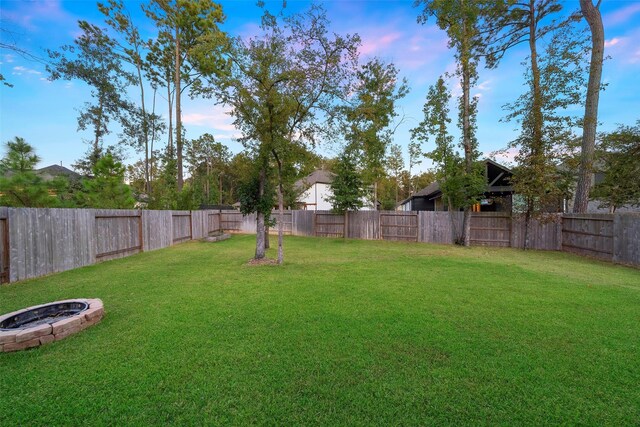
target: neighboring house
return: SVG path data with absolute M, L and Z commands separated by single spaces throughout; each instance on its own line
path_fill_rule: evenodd
M 79 174 L 67 168 L 60 165 L 53 164 L 49 166 L 38 169 L 32 171 L 44 181 L 51 181 L 58 177 L 62 177 L 66 178 L 70 182 L 76 182 L 81 180 L 82 176 Z M 5 173 L 5 177 L 11 177 L 14 173 L 13 171 L 9 171 Z
M 595 200 L 589 200 L 587 207 L 587 213 L 611 213 L 608 207 L 598 207 L 603 202 L 593 199 Z M 593 190 L 594 186 L 604 181 L 605 176 L 605 172 L 601 171 L 597 171 L 591 174 L 591 190 Z M 620 206 L 615 209 L 615 213 L 636 212 L 640 212 L 640 206 Z M 568 213 L 573 212 L 573 208 L 575 200 L 573 195 L 570 199 L 565 200 L 564 210 Z
M 45 181 L 50 181 L 58 177 L 62 177 L 66 178 L 69 182 L 73 182 L 80 181 L 81 175 L 67 168 L 56 164 L 55 164 L 33 171 Z
M 301 193 L 298 199 L 301 209 L 308 210 L 331 210 L 331 203 L 326 200 L 332 195 L 331 184 L 335 176 L 332 172 L 324 170 L 316 170 L 305 178 L 297 181 L 294 185 L 296 189 Z M 360 210 L 373 210 L 369 201 L 364 201 L 364 205 Z
M 491 160 L 487 159 L 482 162 L 485 164 L 487 181 L 487 189 L 481 202 L 473 208 L 476 211 L 487 212 L 511 212 L 512 204 L 513 189 L 509 182 L 512 175 L 511 170 Z M 439 182 L 434 182 L 414 194 L 408 198 L 399 203 L 396 210 L 403 211 L 444 211 L 448 210 L 447 202 L 443 198 Z

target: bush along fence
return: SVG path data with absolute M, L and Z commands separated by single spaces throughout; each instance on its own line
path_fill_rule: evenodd
M 2 207 L 0 211 L 0 279 L 2 283 L 13 282 L 88 265 L 107 260 L 166 247 L 183 242 L 203 238 L 221 231 L 244 233 L 256 233 L 255 215 L 244 216 L 238 211 L 173 211 L 11 208 Z M 372 211 L 350 212 L 340 215 L 325 211 L 286 211 L 283 217 L 284 231 L 289 235 L 452 244 L 462 228 L 462 212 L 414 212 Z M 532 221 L 529 230 L 529 247 L 533 249 L 566 251 L 623 264 L 640 266 L 640 214 L 606 214 L 580 215 L 567 214 L 553 216 L 544 222 Z M 521 218 L 500 213 L 473 213 L 471 225 L 471 240 L 473 245 L 524 248 L 525 228 Z M 269 230 L 276 234 L 277 225 Z

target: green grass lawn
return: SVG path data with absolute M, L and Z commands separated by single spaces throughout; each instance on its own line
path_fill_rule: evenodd
M 235 236 L 230 240 L 215 244 L 194 242 L 25 282 L 0 287 L 0 314 L 36 304 L 67 298 L 95 297 L 103 299 L 107 313 L 102 323 L 62 341 L 31 350 L 0 355 L 0 425 L 63 425 L 260 424 L 289 425 L 544 424 L 637 425 L 640 421 L 640 271 L 558 253 L 396 243 L 304 238 L 286 238 L 285 266 L 246 266 L 253 252 L 254 236 Z

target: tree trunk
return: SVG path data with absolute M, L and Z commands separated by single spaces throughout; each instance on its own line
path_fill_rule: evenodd
M 460 57 L 462 72 L 462 118 L 463 146 L 465 158 L 465 173 L 470 176 L 473 172 L 473 153 L 470 116 L 471 114 L 470 91 L 471 77 L 470 48 L 467 33 L 467 23 L 465 18 L 463 21 L 463 35 L 461 39 L 461 48 Z M 463 243 L 465 247 L 470 247 L 470 236 L 471 206 L 465 206 L 464 211 Z
M 460 237 L 458 233 L 455 215 L 455 213 L 451 199 L 451 197 L 447 197 L 448 208 L 450 215 L 451 223 L 452 235 L 453 243 L 455 244 L 460 241 Z
M 263 259 L 265 256 L 265 221 L 264 214 L 260 212 L 257 212 L 256 218 L 256 227 L 257 231 L 256 236 L 256 244 L 255 259 Z
M 601 83 L 604 48 L 604 32 L 602 18 L 599 9 L 600 0 L 597 6 L 593 5 L 592 0 L 580 0 L 581 11 L 591 29 L 592 48 L 584 117 L 580 167 L 573 210 L 574 213 L 583 213 L 587 211 L 591 181 L 596 134 L 599 97 Z
M 265 218 L 264 213 L 258 211 L 256 217 L 256 244 L 255 259 L 261 259 L 265 258 L 265 253 L 266 249 L 265 244 Z M 264 190 L 266 178 L 266 173 L 263 166 L 259 173 L 259 194 L 260 200 L 264 195 Z
M 167 72 L 167 89 L 168 111 L 168 140 L 167 145 L 169 150 L 172 155 L 173 153 L 173 103 L 171 93 L 171 80 Z
M 278 188 L 278 201 L 279 207 L 278 230 L 278 248 L 277 263 L 282 264 L 284 259 L 283 246 L 283 224 L 284 210 L 283 191 L 282 184 L 280 181 Z
M 464 211 L 463 226 L 463 242 L 465 247 L 469 247 L 471 244 L 471 223 L 472 207 L 466 207 Z
M 174 75 L 175 103 L 176 119 L 176 149 L 177 171 L 177 190 L 181 191 L 183 187 L 183 166 L 182 153 L 183 149 L 182 134 L 181 107 L 181 77 L 180 72 L 181 68 L 180 47 L 180 36 L 179 29 L 175 28 L 175 53 L 174 66 L 175 64 Z
M 153 169 L 154 161 L 154 144 L 156 136 L 155 120 L 153 120 L 152 125 L 151 131 L 150 152 L 150 166 L 149 179 L 148 200 L 150 200 L 151 194 L 153 190 L 153 186 L 152 182 L 154 177 L 154 167 Z M 155 116 L 156 96 L 156 88 L 154 88 L 153 93 L 152 116 Z
M 530 237 L 531 213 L 533 209 L 533 202 L 529 200 L 528 202 L 527 200 L 527 209 L 525 213 L 525 215 L 524 248 L 525 250 L 530 248 L 531 246 L 530 241 Z
M 137 61 L 136 66 L 140 91 L 140 97 L 141 101 L 143 136 L 144 140 L 145 160 L 145 191 L 148 195 L 150 192 L 150 170 L 149 147 L 149 129 L 145 105 L 145 97 L 144 86 L 142 77 L 141 64 Z

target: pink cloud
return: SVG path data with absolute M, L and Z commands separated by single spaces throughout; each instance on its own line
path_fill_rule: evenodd
M 634 14 L 640 13 L 640 3 L 630 3 L 629 5 L 622 8 L 613 12 L 606 14 L 603 18 L 605 28 L 625 23 L 632 19 Z
M 393 32 L 381 36 L 373 35 L 362 35 L 361 33 L 362 44 L 359 50 L 361 54 L 368 55 L 384 53 L 388 51 L 389 46 L 402 37 L 402 34 L 398 32 Z
M 610 47 L 617 45 L 621 40 L 620 38 L 614 37 L 614 38 L 609 40 L 605 40 L 604 46 L 607 48 Z
M 519 153 L 519 148 L 512 147 L 504 150 L 500 150 L 491 152 L 485 152 L 483 156 L 495 160 L 495 161 L 508 167 L 515 165 L 516 162 L 515 159 Z
M 38 29 L 37 22 L 42 21 L 53 21 L 60 23 L 64 21 L 75 22 L 75 18 L 63 9 L 60 0 L 43 0 L 39 1 L 25 2 L 17 3 L 21 6 L 9 11 L 3 11 L 3 18 L 13 23 L 30 31 L 34 31 Z

